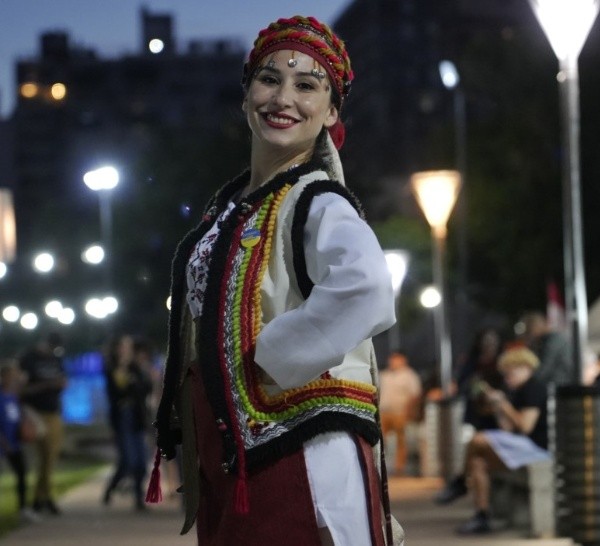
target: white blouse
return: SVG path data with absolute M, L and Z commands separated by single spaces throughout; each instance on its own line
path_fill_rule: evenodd
M 346 199 L 334 193 L 324 193 L 313 198 L 304 231 L 304 244 L 307 272 L 314 285 L 311 295 L 298 308 L 285 312 L 266 324 L 257 339 L 255 361 L 284 389 L 303 385 L 343 361 L 344 356 L 364 340 L 392 326 L 395 322 L 393 290 L 384 255 L 374 234 Z M 348 433 L 326 433 L 318 436 L 304 444 L 305 461 L 319 527 L 328 527 L 336 546 L 363 546 L 370 543 L 369 521 L 362 472 L 354 442 Z M 200 316 L 211 252 L 219 231 L 219 223 L 229 215 L 234 206 L 231 202 L 212 227 L 197 244 L 191 255 L 187 272 L 188 291 L 187 300 L 194 317 Z

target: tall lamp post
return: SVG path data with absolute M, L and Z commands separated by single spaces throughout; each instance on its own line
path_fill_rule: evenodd
M 452 369 L 452 354 L 450 333 L 448 328 L 446 312 L 447 299 L 444 284 L 444 263 L 445 247 L 447 231 L 446 224 L 458 196 L 461 184 L 461 177 L 458 171 L 443 170 L 439 171 L 427 171 L 415 173 L 411 177 L 411 186 L 418 202 L 432 230 L 433 246 L 433 270 L 434 284 L 441 296 L 440 304 L 436 307 L 435 320 L 437 345 L 438 367 L 442 391 L 444 398 L 449 398 Z
M 600 396 L 596 389 L 582 386 L 584 363 L 584 349 L 587 342 L 588 315 L 584 266 L 580 181 L 580 120 L 578 58 L 600 8 L 600 0 L 528 0 L 559 61 L 558 73 L 563 151 L 562 177 L 563 189 L 563 241 L 567 322 L 572 346 L 575 385 L 560 386 L 556 389 L 554 411 L 549 416 L 551 447 L 554 451 L 556 499 L 555 512 L 558 535 L 570 537 L 584 546 L 600 544 L 600 512 L 597 501 L 597 492 L 600 485 L 598 466 L 600 455 L 597 439 L 600 434 Z
M 112 289 L 112 270 L 113 264 L 112 239 L 112 200 L 111 202 L 112 190 L 119 184 L 119 173 L 113 166 L 105 166 L 94 170 L 86 172 L 82 178 L 87 187 L 98 193 L 100 209 L 100 221 L 101 237 L 106 255 L 105 280 L 105 289 Z
M 461 82 L 460 74 L 455 64 L 449 60 L 441 60 L 438 66 L 440 78 L 445 88 L 452 93 L 453 103 L 455 159 L 455 168 L 460 172 L 462 184 L 461 191 L 456 204 L 458 251 L 458 261 L 457 322 L 456 329 L 460 341 L 467 338 L 466 326 L 468 271 L 467 224 L 467 178 L 466 174 L 467 166 L 467 125 L 465 92 Z
M 575 382 L 581 383 L 584 366 L 584 348 L 587 341 L 587 307 L 586 288 L 584 268 L 580 181 L 580 120 L 578 58 L 600 8 L 600 0 L 528 0 L 559 61 L 558 77 L 562 117 L 563 163 L 562 171 L 563 189 L 563 231 L 565 286 L 565 302 L 567 319 L 573 351 Z
M 402 284 L 405 277 L 409 261 L 409 256 L 406 251 L 394 249 L 384 250 L 384 253 L 387 265 L 391 278 L 394 295 L 394 303 L 396 312 L 398 312 L 399 304 L 399 298 Z M 388 354 L 400 347 L 400 331 L 397 323 L 388 330 Z
M 438 403 L 439 407 L 437 427 L 438 435 L 438 458 L 443 476 L 448 483 L 458 470 L 460 456 L 459 452 L 460 444 L 457 434 L 460 408 L 450 396 L 450 388 L 452 376 L 452 356 L 451 339 L 447 319 L 447 301 L 444 279 L 444 260 L 447 229 L 446 224 L 457 198 L 461 183 L 460 172 L 443 170 L 420 172 L 412 175 L 411 183 L 414 194 L 432 230 L 433 246 L 433 272 L 434 284 L 440 295 L 440 301 L 434 312 L 435 334 L 437 346 L 437 358 L 442 398 Z

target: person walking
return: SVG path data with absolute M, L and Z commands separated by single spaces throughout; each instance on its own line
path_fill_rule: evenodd
M 0 363 L 0 458 L 6 459 L 14 474 L 20 521 L 26 523 L 39 521 L 40 517 L 27 506 L 26 487 L 26 478 L 27 468 L 25 455 L 22 444 L 21 429 L 23 420 L 21 406 L 18 398 L 21 385 L 21 375 L 17 362 L 8 360 Z
M 115 470 L 107 483 L 102 499 L 104 505 L 109 505 L 115 490 L 124 478 L 129 477 L 133 478 L 133 489 L 136 510 L 144 510 L 143 482 L 146 474 L 146 465 L 147 459 L 145 439 L 147 423 L 147 399 L 152 389 L 152 383 L 148 372 L 135 357 L 134 341 L 131 336 L 125 335 L 118 338 L 112 343 L 105 365 L 105 373 L 110 412 L 110 422 L 115 434 L 118 458 Z
M 182 532 L 186 532 L 195 522 L 199 546 L 286 544 L 290 546 L 336 545 L 356 546 L 400 544 L 401 532 L 394 539 L 386 488 L 382 488 L 373 448 L 380 442 L 377 405 L 376 367 L 371 337 L 394 324 L 394 297 L 384 255 L 354 196 L 346 189 L 338 151 L 344 136 L 340 115 L 354 76 L 344 43 L 326 25 L 311 17 L 296 16 L 276 21 L 261 31 L 244 67 L 242 108 L 251 131 L 250 168 L 225 186 L 211 200 L 199 226 L 181 241 L 173 263 L 169 344 L 162 398 L 157 415 L 157 444 L 166 459 L 174 458 L 176 445 L 182 441 L 186 518 Z M 159 496 L 153 478 L 148 498 Z
M 26 375 L 26 382 L 22 390 L 21 397 L 22 403 L 30 406 L 42 419 L 45 429 L 45 434 L 35 442 L 38 459 L 38 470 L 33 505 L 33 509 L 38 512 L 46 511 L 53 515 L 59 515 L 60 511 L 52 495 L 52 485 L 53 475 L 62 445 L 64 431 L 62 412 L 61 394 L 67 384 L 67 380 L 63 363 L 64 350 L 62 337 L 56 333 L 50 333 L 46 338 L 39 342 L 37 346 L 23 355 L 20 361 L 20 367 Z

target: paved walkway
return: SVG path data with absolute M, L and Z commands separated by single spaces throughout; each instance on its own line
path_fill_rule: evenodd
M 1 545 L 9 546 L 195 546 L 194 530 L 182 537 L 178 534 L 182 521 L 179 505 L 175 500 L 168 500 L 159 505 L 151 506 L 144 514 L 133 511 L 131 500 L 116 494 L 110 507 L 101 506 L 100 499 L 106 472 L 102 472 L 86 483 L 73 490 L 59 501 L 64 514 L 58 517 L 46 517 L 42 522 L 23 527 L 0 540 Z M 407 546 L 569 546 L 573 542 L 565 540 L 525 540 L 516 531 L 503 531 L 489 537 L 457 538 L 453 531 L 457 524 L 470 515 L 471 508 L 467 498 L 447 507 L 437 507 L 431 502 L 432 494 L 441 486 L 438 480 L 415 478 L 392 478 L 390 485 L 393 511 L 407 532 Z

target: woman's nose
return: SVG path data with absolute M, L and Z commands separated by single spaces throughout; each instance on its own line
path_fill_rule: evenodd
M 276 88 L 272 98 L 272 103 L 280 107 L 287 107 L 291 105 L 293 101 L 292 95 L 292 91 L 288 86 L 284 85 L 280 85 Z

